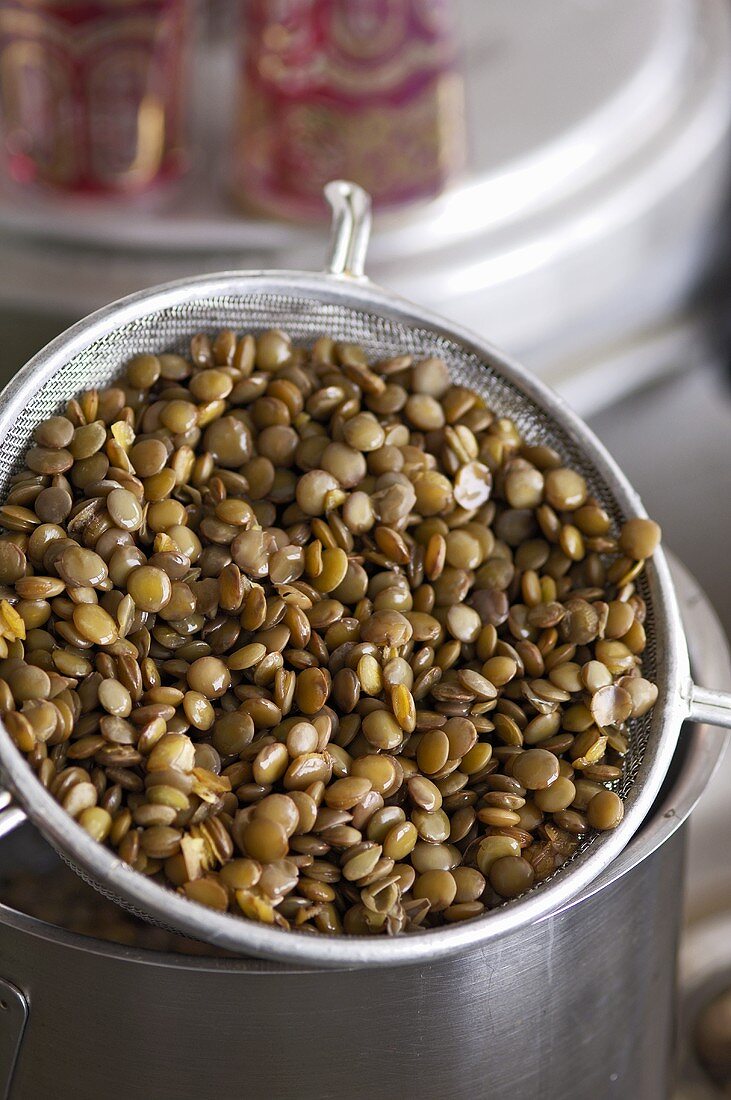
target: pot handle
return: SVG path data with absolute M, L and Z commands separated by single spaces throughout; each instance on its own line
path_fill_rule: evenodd
M 328 273 L 363 280 L 365 259 L 371 228 L 371 200 L 369 194 L 357 184 L 347 180 L 332 180 L 324 187 L 324 195 L 332 210 L 332 224 L 328 260 L 326 269 Z
M 26 820 L 26 816 L 23 810 L 12 803 L 12 797 L 9 792 L 0 787 L 0 840 L 20 825 Z

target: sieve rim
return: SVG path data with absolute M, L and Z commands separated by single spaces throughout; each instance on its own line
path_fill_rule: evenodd
M 0 771 L 4 782 L 42 834 L 78 870 L 104 892 L 165 925 L 232 951 L 292 963 L 331 968 L 424 964 L 491 941 L 565 908 L 625 847 L 651 809 L 673 757 L 681 725 L 689 710 L 682 689 L 689 679 L 689 661 L 674 588 L 664 553 L 658 550 L 645 571 L 653 607 L 659 693 L 638 775 L 625 800 L 625 817 L 615 831 L 596 836 L 578 856 L 551 879 L 518 898 L 471 921 L 391 938 L 311 935 L 271 927 L 207 909 L 132 870 L 110 850 L 92 840 L 39 783 L 29 764 L 0 724 Z M 229 271 L 182 279 L 130 295 L 87 316 L 51 342 L 28 362 L 0 394 L 0 445 L 31 397 L 74 357 L 119 328 L 170 308 L 220 296 L 242 299 L 242 323 L 246 323 L 246 296 L 265 294 L 306 294 L 321 303 L 337 305 L 417 328 L 454 342 L 497 372 L 520 393 L 546 411 L 591 464 L 625 516 L 646 516 L 641 500 L 604 446 L 558 394 L 484 339 L 374 284 L 365 278 L 291 271 Z

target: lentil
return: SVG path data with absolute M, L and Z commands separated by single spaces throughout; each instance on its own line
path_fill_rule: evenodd
M 630 558 L 637 561 L 643 560 L 651 556 L 658 547 L 661 537 L 661 529 L 657 523 L 649 519 L 637 517 L 628 520 L 623 526 L 619 539 L 619 549 Z
M 607 790 L 600 790 L 591 799 L 587 808 L 587 819 L 592 828 L 604 831 L 614 828 L 622 821 L 624 809 L 621 799 L 615 792 Z

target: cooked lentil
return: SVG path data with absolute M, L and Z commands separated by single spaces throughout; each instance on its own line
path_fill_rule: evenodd
M 238 339 L 230 331 L 192 339 L 189 356 L 141 354 L 128 363 L 124 386 L 89 392 L 40 425 L 0 515 L 0 707 L 9 734 L 55 797 L 93 839 L 109 845 L 138 872 L 158 876 L 196 902 L 253 919 L 319 933 L 389 934 L 471 918 L 529 889 L 568 859 L 589 830 L 614 829 L 622 819 L 623 803 L 614 789 L 635 720 L 654 706 L 658 688 L 641 675 L 645 610 L 635 579 L 660 540 L 659 527 L 647 518 L 630 519 L 617 531 L 581 476 L 550 449 L 524 441 L 512 421 L 496 418 L 476 392 L 453 384 L 442 360 L 400 357 L 370 366 L 363 349 L 323 339 L 308 353 L 279 331 Z

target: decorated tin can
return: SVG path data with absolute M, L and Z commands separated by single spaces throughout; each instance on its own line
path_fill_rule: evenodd
M 0 0 L 0 89 L 6 168 L 12 179 L 21 184 L 34 183 L 81 193 L 111 193 L 143 190 L 179 174 L 186 163 L 184 144 L 186 87 L 192 20 L 192 0 Z
M 324 213 L 321 194 L 325 181 L 339 177 L 353 179 L 369 190 L 377 207 L 396 207 L 439 194 L 464 161 L 464 111 L 454 14 L 450 0 L 250 0 L 243 7 L 242 83 L 234 146 L 233 183 L 236 196 L 260 208 L 286 216 L 308 218 Z

